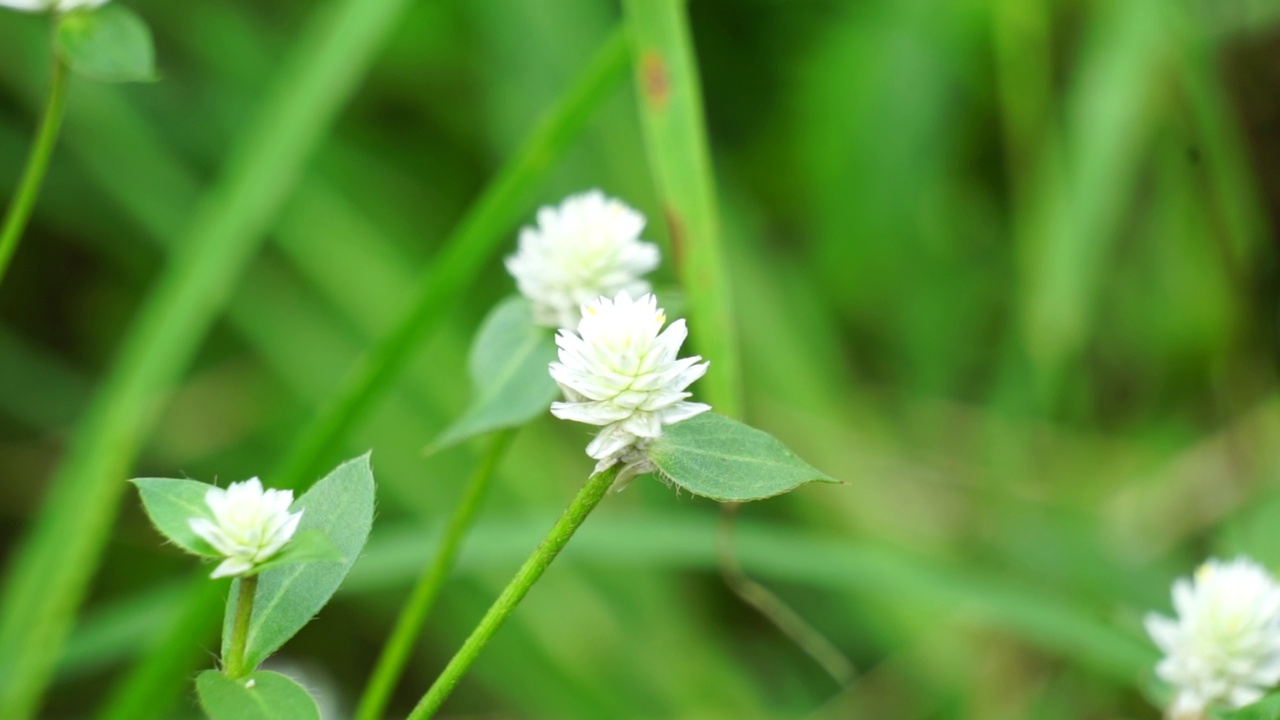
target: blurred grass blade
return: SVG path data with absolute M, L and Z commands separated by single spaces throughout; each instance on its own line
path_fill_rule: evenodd
M 841 599 L 854 595 L 928 609 L 933 620 L 918 631 L 926 636 L 936 633 L 939 625 L 956 621 L 1003 629 L 1019 639 L 1127 685 L 1153 668 L 1158 652 L 1145 639 L 1094 616 L 1068 596 L 1004 578 L 995 571 L 953 567 L 923 557 L 839 536 L 828 536 L 767 522 L 744 520 L 737 525 L 739 553 L 744 569 L 769 580 L 815 588 Z M 584 527 L 580 540 L 566 548 L 565 560 L 617 568 L 662 568 L 665 572 L 716 570 L 718 519 L 666 512 L 611 513 L 607 521 Z M 408 587 L 421 571 L 422 557 L 436 551 L 441 538 L 415 526 L 385 527 L 371 537 L 365 555 L 339 591 L 341 597 Z M 478 522 L 457 564 L 458 573 L 485 574 L 518 562 L 554 515 L 547 513 L 518 519 L 495 519 Z M 172 589 L 154 589 L 138 594 L 132 602 L 146 607 L 154 601 L 150 597 Z M 101 620 L 84 626 L 83 635 L 102 638 Z M 134 644 L 127 638 L 115 637 L 117 654 L 128 653 Z M 128 611 L 122 602 L 116 612 Z
M 407 0 L 332 0 L 318 11 L 304 30 L 258 116 L 233 151 L 222 176 L 201 205 L 179 251 L 153 289 L 126 340 L 111 377 L 96 399 L 52 484 L 40 516 L 17 552 L 0 600 L 0 717 L 17 720 L 34 714 L 66 634 L 108 537 L 129 467 L 155 417 L 166 390 L 178 379 L 313 149 L 360 78 Z
M 1027 347 L 1037 367 L 1043 400 L 1052 403 L 1067 369 L 1089 339 L 1097 292 L 1126 200 L 1133 192 L 1152 126 L 1153 106 L 1168 69 L 1168 40 L 1162 24 L 1151 19 L 1162 16 L 1146 0 L 1100 7 L 1097 31 L 1081 56 L 1067 109 L 1064 177 L 1057 178 L 1054 162 L 1042 162 L 1042 198 L 1032 225 L 1029 247 L 1023 247 L 1022 328 Z
M 416 294 L 396 326 L 355 367 L 332 401 L 291 446 L 275 479 L 281 487 L 300 488 L 319 465 L 323 464 L 394 380 L 423 339 L 441 323 L 450 304 L 475 281 L 485 264 L 506 239 L 508 230 L 517 223 L 527 198 L 611 91 L 625 69 L 625 40 L 620 34 L 610 38 L 574 84 L 549 111 L 520 150 L 473 205 L 417 285 Z
M 527 194 L 539 184 L 622 78 L 626 67 L 625 38 L 620 32 L 611 38 L 535 129 L 519 152 L 505 165 L 461 223 L 417 287 L 417 293 L 399 325 L 368 354 L 338 392 L 335 400 L 300 433 L 290 451 L 270 476 L 276 487 L 300 489 L 308 483 L 309 472 L 340 445 L 362 416 L 390 386 L 421 340 L 439 325 L 448 307 L 475 279 L 483 265 L 498 248 L 508 228 L 516 222 Z M 196 593 L 176 623 L 186 631 L 153 646 L 98 716 L 106 720 L 134 720 L 165 715 L 163 705 L 147 701 L 185 675 L 187 663 L 177 660 L 192 657 L 199 645 L 190 639 L 203 633 L 192 629 L 199 623 L 199 608 L 217 607 L 219 600 L 213 592 Z M 218 620 L 216 614 L 206 623 L 211 633 Z
M 1216 37 L 1207 33 L 1198 15 L 1180 7 L 1168 11 L 1175 15 L 1181 46 L 1178 56 L 1181 81 L 1194 117 L 1211 181 L 1215 188 L 1236 269 L 1246 267 L 1265 246 L 1267 223 L 1247 160 L 1247 149 L 1232 105 L 1218 80 Z
M 740 368 L 729 286 L 725 271 L 714 178 L 703 113 L 700 84 L 683 0 L 628 0 L 624 4 L 632 45 L 632 58 L 650 167 L 655 181 L 670 236 L 674 263 L 688 297 L 688 314 L 694 344 L 700 355 L 710 360 L 714 369 L 700 382 L 699 398 L 708 401 L 719 413 L 735 418 L 742 416 Z

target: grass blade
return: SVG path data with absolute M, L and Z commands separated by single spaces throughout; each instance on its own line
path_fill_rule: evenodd
M 741 417 L 741 379 L 729 290 L 720 238 L 720 226 L 710 154 L 705 128 L 700 87 L 689 28 L 682 0 L 628 0 L 624 5 L 632 43 L 633 62 L 649 161 L 668 226 L 675 266 L 688 295 L 689 319 L 696 348 L 716 368 L 700 382 L 700 393 L 719 413 L 732 417 Z
M 440 256 L 434 261 L 417 285 L 416 294 L 395 328 L 359 363 L 330 404 L 303 432 L 287 453 L 275 480 L 281 487 L 298 488 L 334 453 L 341 441 L 362 418 L 396 377 L 421 341 L 440 324 L 450 304 L 472 283 L 506 237 L 506 233 L 518 220 L 526 198 L 568 146 L 613 87 L 625 68 L 625 44 L 618 34 L 609 41 L 556 106 L 551 109 L 513 160 L 503 168 L 452 234 Z

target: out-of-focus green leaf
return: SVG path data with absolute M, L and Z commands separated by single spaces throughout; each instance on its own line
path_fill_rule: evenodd
M 63 16 L 58 23 L 56 38 L 58 54 L 71 69 L 85 77 L 108 82 L 145 82 L 156 80 L 154 47 L 150 29 L 138 15 L 124 7 L 113 4 L 90 11 L 76 11 Z
M 194 518 L 212 519 L 211 511 L 205 500 L 206 493 L 214 486 L 193 480 L 156 478 L 138 478 L 130 481 L 138 487 L 144 508 L 157 530 L 169 540 L 188 552 L 209 557 L 217 557 L 219 553 L 191 529 L 189 521 Z
M 255 672 L 235 681 L 216 670 L 207 670 L 197 676 L 196 685 L 201 706 L 212 720 L 320 720 L 318 705 L 305 689 L 289 677 L 274 672 L 264 671 Z
M 261 574 L 248 633 L 245 655 L 247 667 L 256 667 L 310 621 L 329 600 L 361 553 L 372 524 L 375 488 L 368 454 L 344 463 L 318 482 L 296 502 L 294 508 L 304 510 L 298 531 L 317 530 L 328 536 L 345 559 L 341 562 L 312 562 L 273 569 Z M 238 600 L 240 582 L 236 581 L 229 596 L 223 635 L 223 655 L 229 647 L 234 609 Z
M 428 451 L 435 452 L 478 435 L 500 429 L 518 426 L 546 412 L 559 391 L 548 373 L 548 365 L 557 355 L 551 331 L 534 323 L 529 303 L 521 297 L 511 297 L 497 305 L 484 320 L 470 351 L 469 367 L 474 395 L 467 410 L 429 446 Z
M 786 492 L 808 482 L 838 482 L 832 478 L 810 466 L 769 434 L 717 414 L 708 412 L 666 428 L 663 435 L 649 449 L 648 456 L 666 478 L 692 493 L 721 501 L 740 502 L 766 498 Z

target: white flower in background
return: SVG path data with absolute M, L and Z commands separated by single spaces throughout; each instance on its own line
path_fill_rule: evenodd
M 608 198 L 599 190 L 567 197 L 558 207 L 543 207 L 537 212 L 537 228 L 524 227 L 520 233 L 517 252 L 506 259 L 506 267 L 514 278 L 521 293 L 532 302 L 535 322 L 552 327 L 569 328 L 576 326 L 581 308 L 601 296 L 612 297 L 624 289 L 634 297 L 648 292 L 651 286 L 640 277 L 659 266 L 659 250 L 654 244 L 642 241 L 639 236 L 646 223 L 643 216 L 619 200 Z
M 677 320 L 659 334 L 667 318 L 652 295 L 645 295 L 634 301 L 625 290 L 611 300 L 602 296 L 583 308 L 577 331 L 562 329 L 556 336 L 560 360 L 550 364 L 550 374 L 563 391 L 566 401 L 553 403 L 550 411 L 557 417 L 604 427 L 587 447 L 587 454 L 597 460 L 596 473 L 622 461 L 624 467 L 618 482 L 654 469 L 643 453 L 646 447 L 662 434 L 662 426 L 680 422 L 710 409 L 707 404 L 684 402 L 691 395 L 684 389 L 705 374 L 708 365 L 697 356 L 681 359 L 675 357 L 687 335 L 685 320 Z
M 16 10 L 28 12 L 39 12 L 54 11 L 60 13 L 64 13 L 84 8 L 91 9 L 105 4 L 109 0 L 0 0 L 0 7 L 8 7 Z
M 203 518 L 189 519 L 191 529 L 227 558 L 211 573 L 213 578 L 243 575 L 275 555 L 296 532 L 303 511 L 290 514 L 289 509 L 293 501 L 293 492 L 288 490 L 264 490 L 259 478 L 231 484 L 227 489 L 211 488 L 204 497 L 214 517 L 213 521 Z
M 1177 619 L 1151 614 L 1145 619 L 1148 632 L 1166 656 L 1155 669 L 1159 678 L 1175 687 L 1178 692 L 1169 713 L 1172 718 L 1201 718 L 1206 707 L 1238 708 L 1256 701 L 1280 679 L 1280 586 L 1268 571 L 1245 557 L 1227 562 L 1210 559 L 1195 572 L 1194 579 L 1180 578 L 1174 583 L 1172 595 Z

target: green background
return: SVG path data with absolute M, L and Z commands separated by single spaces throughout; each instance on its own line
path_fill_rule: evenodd
M 1277 32 L 1269 2 L 1162 0 L 861 0 L 817 2 L 694 0 L 688 5 L 704 95 L 744 377 L 746 417 L 844 485 L 816 485 L 742 509 L 737 538 L 742 562 L 854 661 L 860 677 L 844 689 L 723 585 L 715 558 L 719 507 L 644 478 L 607 500 L 495 640 L 445 708 L 448 716 L 522 718 L 1157 718 L 1146 691 L 1157 654 L 1140 627 L 1143 613 L 1168 610 L 1169 583 L 1209 555 L 1247 551 L 1270 566 L 1280 562 L 1275 239 Z M 305 171 L 150 435 L 131 476 L 187 476 L 220 484 L 266 473 L 364 350 L 391 327 L 451 228 L 622 20 L 613 3 L 431 0 L 412 4 Z M 0 290 L 0 538 L 10 555 L 148 289 L 183 229 L 268 89 L 313 3 L 134 0 L 156 34 L 160 82 L 111 88 L 75 79 L 66 129 L 33 223 Z M 276 670 L 301 673 L 339 718 L 351 707 L 419 567 L 479 454 L 474 443 L 426 458 L 421 451 L 467 404 L 466 349 L 482 316 L 515 287 L 495 256 L 355 436 L 329 451 L 328 466 L 372 448 L 380 502 L 371 545 L 335 601 L 278 655 Z M 405 714 L 592 466 L 582 451 L 590 431 L 546 416 L 520 432 L 394 702 Z M 49 718 L 92 717 L 152 637 L 167 631 L 194 563 L 160 541 L 129 493 L 43 712 Z M 593 187 L 624 199 L 649 217 L 646 237 L 669 249 L 631 83 L 624 79 L 521 211 L 527 224 L 538 206 Z M 48 67 L 48 19 L 0 13 L 0 195 L 11 194 L 33 130 Z M 191 677 L 212 663 L 217 637 L 197 636 L 173 698 L 155 698 L 158 717 L 194 717 Z M 654 284 L 671 289 L 677 280 L 668 251 Z

